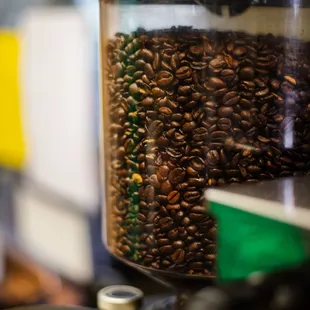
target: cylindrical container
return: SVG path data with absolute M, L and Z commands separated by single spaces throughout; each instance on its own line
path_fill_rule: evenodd
M 115 1 L 101 0 L 102 78 L 103 154 L 106 195 L 105 218 L 107 225 L 107 247 L 116 256 L 147 270 L 171 272 L 177 275 L 185 275 L 211 277 L 215 276 L 216 240 L 216 224 L 205 212 L 203 193 L 208 187 L 234 183 L 249 182 L 307 173 L 310 167 L 310 109 L 309 68 L 310 10 L 307 3 L 283 1 L 239 1 L 149 1 L 129 0 Z

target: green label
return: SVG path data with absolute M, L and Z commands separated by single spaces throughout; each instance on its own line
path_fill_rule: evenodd
M 267 218 L 223 205 L 217 203 L 211 202 L 209 206 L 210 210 L 217 220 L 218 226 L 218 239 L 217 260 L 218 280 L 225 281 L 240 279 L 248 277 L 252 272 L 270 272 L 303 262 L 307 257 L 305 234 L 299 228 Z

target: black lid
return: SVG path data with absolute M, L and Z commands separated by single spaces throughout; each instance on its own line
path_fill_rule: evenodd
M 222 7 L 224 6 L 228 7 L 228 12 L 230 16 L 234 16 L 239 15 L 246 11 L 250 7 L 292 7 L 296 7 L 303 8 L 310 7 L 310 0 L 301 0 L 298 4 L 294 3 L 290 0 L 118 0 L 118 3 L 123 4 L 162 4 L 175 5 L 180 4 L 190 5 L 188 4 L 196 5 L 200 5 L 205 6 L 208 10 L 217 15 L 222 15 Z M 111 2 L 108 0 L 101 0 L 104 1 Z

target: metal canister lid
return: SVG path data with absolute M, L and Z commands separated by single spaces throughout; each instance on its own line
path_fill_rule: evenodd
M 140 308 L 142 302 L 143 296 L 143 292 L 139 289 L 135 287 L 124 285 L 115 285 L 113 286 L 109 286 L 102 289 L 98 292 L 97 297 L 97 305 L 100 310 L 136 310 Z

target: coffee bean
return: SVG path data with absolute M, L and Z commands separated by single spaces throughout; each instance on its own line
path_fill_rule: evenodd
M 171 182 L 168 180 L 166 180 L 162 182 L 160 188 L 162 194 L 167 195 L 173 190 L 173 188 Z M 168 197 L 165 197 L 165 199 L 168 199 Z
M 223 98 L 223 104 L 228 107 L 229 106 L 233 106 L 239 103 L 239 102 L 241 98 L 240 96 L 235 94 L 235 92 L 228 92 Z
M 220 107 L 218 110 L 218 116 L 221 118 L 229 117 L 233 112 L 233 108 L 231 107 Z
M 173 82 L 174 77 L 173 76 L 170 72 L 166 71 L 161 71 L 157 74 L 156 81 L 158 86 L 165 87 L 169 85 Z
M 193 207 L 192 206 L 191 210 L 193 213 L 197 213 L 204 214 L 206 213 L 205 207 L 198 205 L 197 205 Z
M 248 172 L 255 175 L 259 173 L 260 173 L 261 170 L 258 166 L 250 165 L 247 170 L 250 171 Z
M 187 190 L 188 184 L 187 182 L 183 182 L 176 185 L 176 190 L 180 191 L 184 191 L 186 188 Z
M 174 240 L 178 239 L 179 233 L 179 232 L 178 228 L 175 228 L 171 230 L 168 232 L 168 237 L 170 240 Z
M 165 116 L 167 116 L 167 117 L 171 115 L 172 113 L 171 109 L 170 109 L 167 107 L 161 107 L 159 110 L 159 112 Z
M 191 121 L 193 122 L 188 122 L 184 123 L 184 125 L 182 127 L 183 132 L 185 132 L 185 133 L 193 131 L 196 127 L 197 126 L 195 122 Z
M 157 177 L 160 182 L 161 182 L 167 179 L 169 172 L 169 167 L 164 165 L 165 166 L 160 166 L 157 172 Z
M 152 202 L 154 199 L 155 195 L 155 191 L 153 186 L 149 185 L 148 185 L 145 190 L 145 196 L 147 200 L 147 201 Z
M 179 211 L 181 207 L 180 204 L 172 204 L 174 205 L 168 204 L 166 207 L 167 210 L 172 211 L 172 210 L 175 211 Z
M 211 60 L 209 64 L 211 67 L 216 68 L 221 68 L 225 66 L 226 66 L 226 62 L 222 59 L 216 58 L 212 60 Z
M 164 217 L 159 220 L 160 230 L 162 232 L 169 231 L 173 226 L 173 220 L 169 217 Z
M 231 69 L 226 69 L 222 71 L 221 72 L 221 76 L 223 80 L 227 83 L 228 82 L 230 82 L 235 79 L 236 75 L 234 71 Z
M 255 75 L 255 72 L 253 68 L 254 67 L 246 66 L 242 68 L 241 67 L 239 74 L 240 79 L 245 80 L 253 81 L 251 80 L 253 80 Z
M 202 194 L 198 191 L 187 191 L 186 193 L 185 191 L 183 198 L 184 196 L 185 201 L 189 202 L 190 203 L 196 202 L 196 201 L 200 199 L 201 195 Z
M 171 245 L 166 245 L 159 248 L 160 253 L 164 255 L 168 255 L 172 253 L 173 251 L 173 249 Z M 158 269 L 157 267 L 156 269 Z
M 162 246 L 169 245 L 170 244 L 170 240 L 168 239 L 161 238 L 160 240 L 159 238 L 157 242 L 160 247 Z
M 205 179 L 203 178 L 189 178 L 188 180 L 188 184 L 189 186 L 200 187 L 205 187 L 206 183 Z
M 209 176 L 212 177 L 219 177 L 223 175 L 223 171 L 221 169 L 213 168 L 214 169 L 210 169 L 209 172 Z
M 141 103 L 143 106 L 147 107 L 151 107 L 153 105 L 154 101 L 152 97 L 147 97 L 143 99 Z
M 185 172 L 182 168 L 175 168 L 170 172 L 168 177 L 169 181 L 173 184 L 181 183 L 184 179 L 186 173 Z
M 148 128 L 148 130 L 152 136 L 152 137 L 156 137 L 160 135 L 162 133 L 163 129 L 163 123 L 161 121 L 157 120 L 156 120 L 152 122 Z
M 189 166 L 193 169 L 197 171 L 200 171 L 204 169 L 205 167 L 205 165 L 203 159 L 199 157 L 194 156 L 194 157 L 191 158 L 189 162 Z
M 221 141 L 225 141 L 225 140 L 228 136 L 228 134 L 224 131 L 215 131 L 211 133 L 211 138 L 212 140 Z
M 183 262 L 185 257 L 185 251 L 181 249 L 177 249 L 171 256 L 172 261 L 176 264 L 179 264 Z
M 201 246 L 201 243 L 199 242 L 195 242 L 191 243 L 188 247 L 189 251 L 193 251 L 194 252 L 198 250 Z
M 208 82 L 208 84 L 211 88 L 218 89 L 226 88 L 226 83 L 222 80 L 219 78 L 215 77 L 211 77 Z
M 154 71 L 151 64 L 150 63 L 146 63 L 144 66 L 144 72 L 149 79 L 153 79 L 155 75 Z
M 152 186 L 157 189 L 160 188 L 160 183 L 158 179 L 157 175 L 154 174 L 150 176 L 149 181 Z
M 173 191 L 169 193 L 167 197 L 168 201 L 170 204 L 174 204 L 178 202 L 180 198 L 180 193 L 177 191 Z
M 189 218 L 195 222 L 199 222 L 204 220 L 206 219 L 206 215 L 198 213 L 190 213 L 189 216 Z
M 152 94 L 154 98 L 157 98 L 164 97 L 165 93 L 163 90 L 157 87 L 154 87 L 152 90 Z
M 216 150 L 212 150 L 207 153 L 207 159 L 208 165 L 213 166 L 217 165 L 219 162 L 219 155 L 217 151 Z
M 152 51 L 151 51 L 147 49 L 141 49 L 139 52 L 139 56 L 143 58 L 143 60 L 145 60 L 147 62 L 152 62 L 154 56 L 153 55 Z
M 184 217 L 181 223 L 183 227 L 184 226 L 188 226 L 191 222 L 191 221 L 188 217 Z M 185 232 L 185 230 L 183 233 L 184 236 Z
M 190 268 L 194 270 L 202 270 L 204 269 L 204 265 L 203 262 L 193 262 L 189 264 L 189 268 Z
M 165 137 L 164 136 L 160 136 L 156 141 L 158 146 L 162 148 L 166 147 L 169 143 L 169 140 Z
M 183 66 L 178 69 L 177 68 L 176 74 L 175 72 L 177 78 L 180 79 L 186 79 L 190 77 L 192 73 L 192 71 L 190 67 L 187 66 Z
M 219 119 L 219 120 L 217 125 L 219 129 L 223 131 L 227 131 L 231 128 L 232 124 L 230 119 L 226 118 L 223 118 Z

